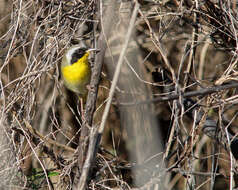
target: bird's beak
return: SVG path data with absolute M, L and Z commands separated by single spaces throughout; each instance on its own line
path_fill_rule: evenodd
M 101 51 L 99 49 L 91 48 L 93 49 L 88 49 L 87 52 L 95 52 L 96 54 Z

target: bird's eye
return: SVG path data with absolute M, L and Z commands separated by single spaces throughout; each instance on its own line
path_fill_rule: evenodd
M 81 58 L 83 57 L 86 51 L 87 50 L 83 48 L 79 48 L 81 49 L 78 49 L 72 54 L 71 63 L 72 64 L 76 62 Z

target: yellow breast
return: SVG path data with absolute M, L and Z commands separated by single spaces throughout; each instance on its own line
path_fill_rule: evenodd
M 91 73 L 90 64 L 89 66 L 88 59 L 89 53 L 85 53 L 85 55 L 80 59 L 76 62 L 71 65 L 62 66 L 61 69 L 64 81 L 66 86 L 71 90 L 75 92 L 80 94 L 84 94 L 87 93 L 86 86 L 90 81 Z

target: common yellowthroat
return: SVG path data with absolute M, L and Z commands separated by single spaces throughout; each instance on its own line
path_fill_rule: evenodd
M 88 49 L 84 47 L 77 45 L 70 47 L 65 53 L 62 60 L 61 67 L 61 73 L 65 86 L 70 90 L 74 92 L 79 95 L 79 96 L 85 100 L 88 91 L 87 89 L 87 85 L 89 84 L 91 76 L 91 69 L 89 61 L 89 58 L 90 52 L 95 51 L 99 51 L 95 49 Z

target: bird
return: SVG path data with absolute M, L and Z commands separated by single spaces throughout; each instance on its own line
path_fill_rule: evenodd
M 81 98 L 83 99 L 83 103 L 86 99 L 86 98 L 88 91 L 88 86 L 90 82 L 91 76 L 91 68 L 89 60 L 89 56 L 93 51 L 98 52 L 98 50 L 96 49 L 90 49 L 84 46 L 79 45 L 75 45 L 66 50 L 62 59 L 61 66 L 61 73 L 63 80 L 64 84 L 66 88 L 75 93 Z

